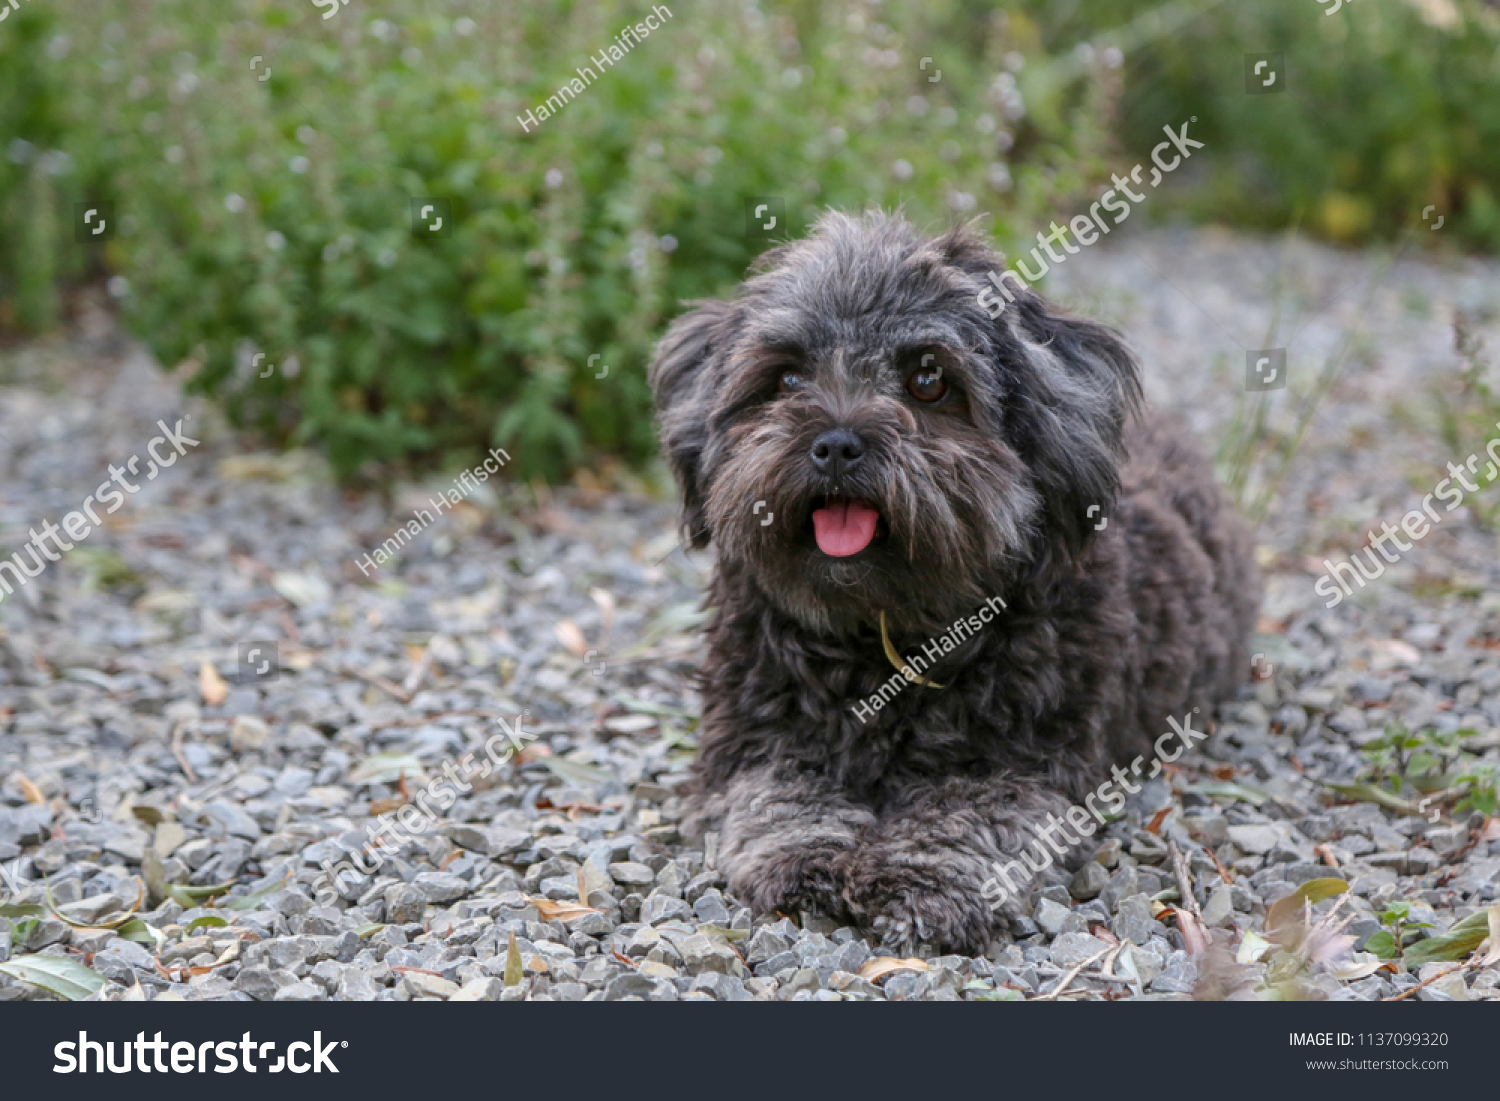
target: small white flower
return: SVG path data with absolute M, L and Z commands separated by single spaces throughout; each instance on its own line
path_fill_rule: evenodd
M 545 185 L 549 188 L 554 189 L 560 186 L 564 180 L 563 174 L 559 169 L 551 168 L 545 174 L 544 179 Z
M 462 17 L 455 21 L 454 28 L 455 32 L 460 36 L 467 37 L 473 34 L 477 27 L 476 23 L 471 19 L 467 17 Z
M 898 159 L 892 166 L 892 171 L 894 175 L 898 180 L 905 181 L 910 180 L 914 174 L 913 166 L 909 162 L 904 159 Z
M 291 158 L 289 162 L 289 168 L 293 173 L 300 174 L 305 174 L 308 170 L 310 166 L 309 158 L 299 155 Z
M 67 35 L 59 34 L 50 40 L 47 47 L 47 56 L 53 60 L 61 60 L 69 54 L 71 47 L 71 40 Z
M 377 256 L 377 262 L 380 267 L 385 268 L 390 268 L 396 263 L 397 257 L 397 253 L 389 247 L 381 251 Z
M 316 136 L 316 131 L 308 125 L 300 125 L 296 131 L 296 137 L 305 145 L 310 145 Z
M 195 73 L 191 72 L 184 72 L 177 78 L 176 85 L 177 91 L 183 95 L 191 94 L 199 84 L 199 79 Z
M 402 52 L 401 56 L 403 61 L 409 65 L 414 66 L 420 62 L 422 58 L 422 54 L 419 48 L 412 46 L 408 46 Z
M 286 243 L 286 238 L 279 231 L 271 230 L 266 235 L 265 242 L 268 248 L 274 252 L 278 252 L 283 249 Z
M 646 145 L 645 152 L 648 157 L 655 159 L 662 157 L 664 153 L 664 146 L 658 141 L 653 140 Z
M 669 253 L 675 251 L 678 246 L 678 242 L 674 235 L 663 235 L 659 241 L 659 246 L 662 252 Z
M 1110 46 L 1105 48 L 1102 54 L 1103 62 L 1108 68 L 1115 69 L 1119 68 L 1123 63 L 1123 53 L 1118 47 Z
M 106 285 L 107 292 L 112 298 L 121 299 L 129 295 L 129 281 L 122 276 L 117 275 L 110 278 Z
M 921 95 L 913 95 L 907 99 L 906 107 L 908 114 L 918 117 L 924 116 L 927 113 L 929 106 L 927 99 Z
M 224 197 L 224 205 L 226 209 L 232 213 L 240 213 L 244 211 L 246 207 L 246 203 L 244 199 L 236 193 L 230 193 Z
M 951 140 L 947 140 L 940 145 L 938 153 L 940 159 L 951 162 L 957 160 L 961 155 L 962 150 L 958 142 Z
M 179 145 L 174 145 L 167 148 L 164 155 L 167 162 L 174 165 L 181 164 L 185 157 L 185 150 Z

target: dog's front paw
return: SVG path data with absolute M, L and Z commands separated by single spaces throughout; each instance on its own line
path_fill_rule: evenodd
M 781 912 L 787 914 L 808 910 L 839 916 L 843 911 L 843 899 L 836 867 L 839 851 L 782 849 L 726 872 L 729 893 L 757 913 Z
M 1000 922 L 976 886 L 961 882 L 936 882 L 928 875 L 911 869 L 868 864 L 867 859 L 845 872 L 844 901 L 849 913 L 879 940 L 881 950 L 897 956 L 910 956 L 918 944 L 928 943 L 936 948 L 976 956 L 986 951 Z

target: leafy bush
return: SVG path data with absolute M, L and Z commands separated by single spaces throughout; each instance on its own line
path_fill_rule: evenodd
M 1338 238 L 1390 233 L 1433 203 L 1458 239 L 1500 244 L 1500 73 L 1496 11 L 1481 0 L 1358 0 L 1332 15 L 1312 0 L 1193 6 L 1177 0 L 1025 0 L 1003 11 L 967 0 L 702 1 L 681 9 L 610 67 L 589 60 L 652 9 L 648 1 L 476 0 L 190 3 L 186 0 L 40 0 L 22 5 L 0 31 L 0 331 L 44 331 L 58 321 L 59 285 L 107 273 L 128 323 L 166 365 L 189 364 L 190 386 L 221 401 L 234 420 L 274 441 L 321 445 L 342 475 L 470 457 L 488 445 L 504 445 L 521 475 L 555 477 L 608 453 L 639 461 L 653 448 L 644 366 L 654 337 L 686 298 L 724 293 L 767 242 L 747 233 L 747 203 L 774 196 L 786 204 L 773 236 L 799 235 L 822 207 L 898 206 L 929 227 L 987 211 L 1000 243 L 1020 242 L 1093 200 L 1110 172 L 1140 162 L 1168 125 L 1198 116 L 1193 132 L 1207 147 L 1146 212 L 1157 217 L 1175 200 L 1197 215 L 1267 226 L 1301 221 Z M 1286 50 L 1290 85 L 1282 95 L 1245 95 L 1242 55 L 1253 48 Z M 74 203 L 113 200 L 120 234 L 102 247 L 74 242 Z M 587 65 L 596 74 L 549 118 L 518 124 Z M 432 198 L 445 232 L 414 234 L 414 214 Z
M 1073 15 L 1075 22 L 1108 10 L 1110 22 L 1133 17 L 1142 41 L 1128 53 L 1124 129 L 1129 141 L 1141 141 L 1158 130 L 1161 116 L 1189 108 L 1199 116 L 1212 172 L 1198 187 L 1184 193 L 1186 209 L 1201 218 L 1271 229 L 1297 224 L 1338 241 L 1390 238 L 1408 226 L 1427 234 L 1442 215 L 1444 237 L 1490 250 L 1500 248 L 1500 10 L 1489 0 L 1332 0 L 1257 0 L 1255 4 L 1219 3 L 1178 24 L 1151 16 L 1188 8 L 1136 0 L 1120 3 L 1086 0 Z M 1284 93 L 1246 94 L 1245 54 L 1271 51 L 1285 54 Z
M 555 476 L 600 450 L 640 459 L 653 448 L 645 365 L 653 339 L 684 298 L 725 291 L 767 241 L 747 235 L 747 201 L 773 195 L 786 204 L 774 237 L 799 234 L 822 206 L 906 205 L 912 218 L 938 225 L 991 208 L 1009 225 L 1030 225 L 1083 188 L 1087 158 L 1102 164 L 1100 88 L 1061 87 L 1038 96 L 1041 122 L 1033 124 L 1014 77 L 999 65 L 1014 36 L 1006 20 L 958 3 L 785 4 L 770 13 L 726 0 L 682 8 L 609 68 L 594 60 L 624 26 L 644 20 L 649 5 L 433 2 L 421 6 L 361 0 L 323 19 L 311 4 L 298 14 L 255 0 L 216 5 L 52 0 L 54 66 L 47 89 L 62 130 L 27 140 L 67 151 L 74 165 L 67 197 L 114 200 L 121 234 L 105 247 L 128 320 L 165 364 L 192 363 L 192 387 L 221 399 L 235 420 L 278 440 L 321 444 L 341 473 L 503 444 L 523 474 Z M 519 125 L 585 65 L 598 75 L 549 118 Z M 425 198 L 445 221 L 441 234 L 413 229 Z M 9 131 L 35 129 L 23 119 L 5 118 Z

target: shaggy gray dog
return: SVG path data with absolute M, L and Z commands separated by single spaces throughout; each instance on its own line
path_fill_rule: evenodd
M 825 215 L 808 239 L 770 249 L 732 301 L 703 301 L 668 329 L 651 370 L 663 449 L 683 492 L 685 528 L 694 546 L 718 546 L 702 682 L 704 709 L 688 825 L 721 832 L 718 864 L 732 892 L 757 910 L 814 908 L 871 926 L 899 951 L 918 941 L 981 953 L 1002 919 L 981 886 L 1026 846 L 1047 818 L 1085 800 L 1115 763 L 1148 754 L 1172 717 L 1207 708 L 1242 684 L 1260 591 L 1249 536 L 1223 503 L 1207 462 L 1176 425 L 1140 415 L 1138 368 L 1119 336 L 1103 326 L 1058 315 L 1026 290 L 993 319 L 978 298 L 1003 260 L 968 228 L 927 240 L 898 217 Z M 1070 865 L 1083 855 L 1083 839 L 1067 836 Z

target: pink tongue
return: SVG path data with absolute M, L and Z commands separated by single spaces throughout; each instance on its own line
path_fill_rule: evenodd
M 858 501 L 840 501 L 827 507 L 815 510 L 812 514 L 817 544 L 825 554 L 838 557 L 854 555 L 864 549 L 874 537 L 879 516 L 875 510 Z

